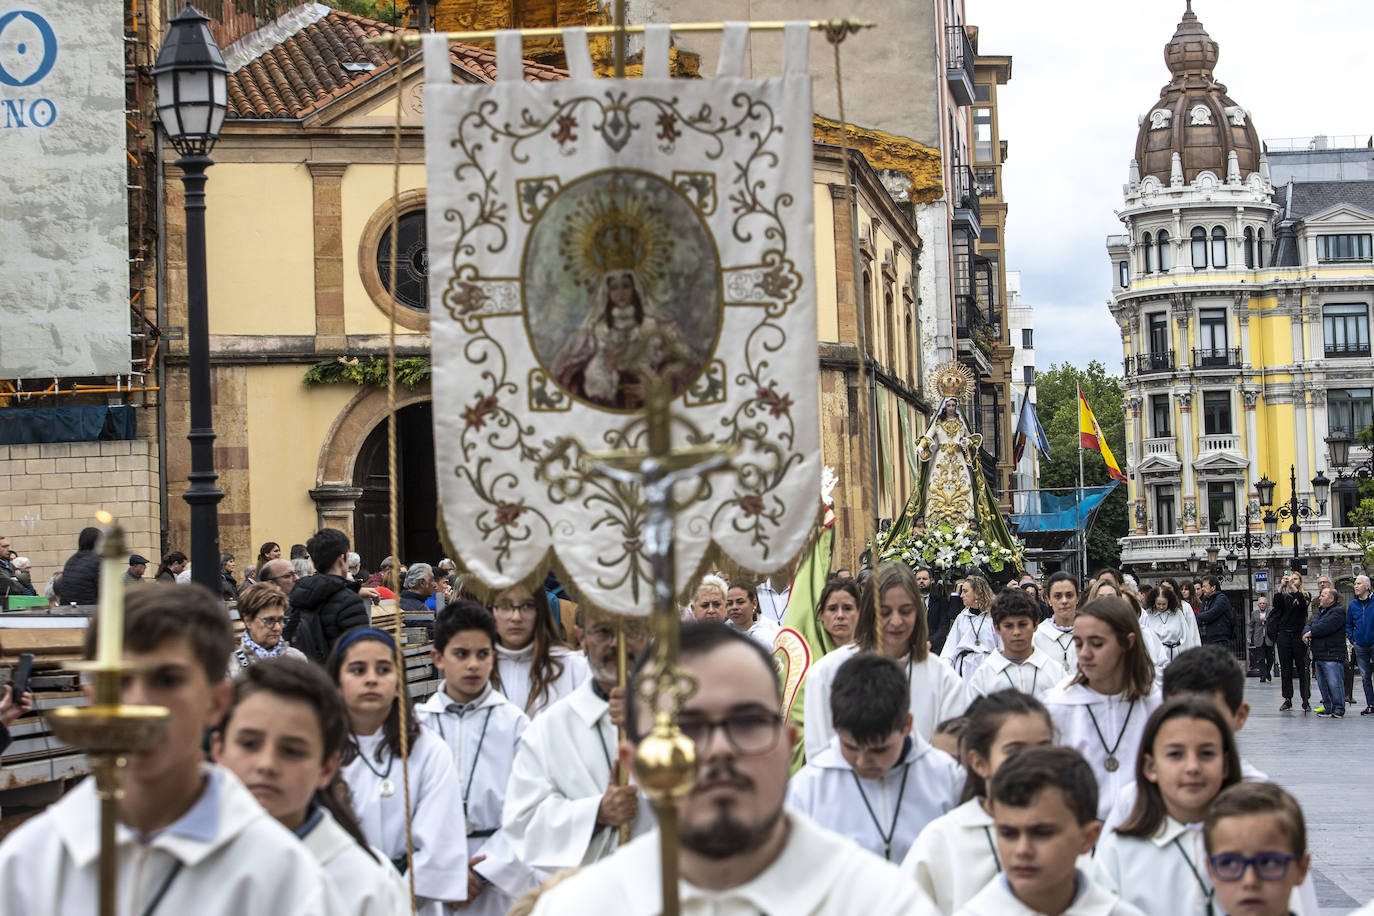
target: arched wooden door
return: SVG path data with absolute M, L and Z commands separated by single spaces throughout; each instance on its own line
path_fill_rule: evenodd
M 399 530 L 402 563 L 423 562 L 435 564 L 443 557 L 437 526 L 438 499 L 434 452 L 431 402 L 426 401 L 401 408 L 397 413 L 397 447 Z M 389 552 L 389 482 L 387 454 L 387 423 L 383 421 L 375 426 L 360 447 L 354 467 L 354 485 L 362 490 L 354 514 L 355 550 L 361 555 L 365 570 L 374 571 Z

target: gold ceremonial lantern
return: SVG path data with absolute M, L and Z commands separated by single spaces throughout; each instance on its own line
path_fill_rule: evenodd
M 51 730 L 60 740 L 85 751 L 90 761 L 100 807 L 99 916 L 115 916 L 117 869 L 115 830 L 128 755 L 154 746 L 163 740 L 171 713 L 162 707 L 121 704 L 122 679 L 138 669 L 122 662 L 124 605 L 123 560 L 127 552 L 123 529 L 103 510 L 97 517 L 105 526 L 99 550 L 101 565 L 98 647 L 97 660 L 74 666 L 90 674 L 93 704 L 83 707 L 60 707 L 44 713 Z

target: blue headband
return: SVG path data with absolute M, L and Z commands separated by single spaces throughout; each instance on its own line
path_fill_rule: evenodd
M 350 645 L 362 638 L 372 638 L 385 643 L 394 650 L 396 646 L 392 636 L 379 629 L 367 627 L 350 630 L 340 637 L 336 645 L 335 649 L 341 660 Z

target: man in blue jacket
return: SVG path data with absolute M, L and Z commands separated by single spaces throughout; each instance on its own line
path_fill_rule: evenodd
M 1371 682 L 1372 659 L 1374 655 L 1374 598 L 1371 594 L 1371 581 L 1368 575 L 1361 574 L 1356 577 L 1354 585 L 1355 597 L 1348 605 L 1346 619 L 1346 636 L 1351 644 L 1360 670 L 1367 707 L 1361 712 L 1361 716 L 1374 715 L 1374 686 Z
M 1220 582 L 1217 576 L 1210 574 L 1204 577 L 1202 585 L 1202 608 L 1197 615 L 1197 621 L 1203 645 L 1220 645 L 1230 650 L 1234 621 L 1234 612 L 1227 596 L 1219 590 Z
M 1303 634 L 1303 641 L 1310 645 L 1318 686 L 1322 700 L 1322 709 L 1316 714 L 1320 717 L 1343 718 L 1345 711 L 1344 671 L 1346 655 L 1345 626 L 1345 610 L 1339 604 L 1334 586 L 1326 586 L 1319 594 L 1318 607 Z

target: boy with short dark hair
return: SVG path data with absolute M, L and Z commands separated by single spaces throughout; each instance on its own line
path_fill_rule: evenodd
M 933 747 L 911 729 L 910 690 L 904 669 L 891 659 L 865 651 L 844 662 L 837 671 L 831 689 L 831 707 L 836 735 L 828 746 L 792 778 L 788 790 L 788 806 L 807 815 L 819 825 L 847 837 L 891 862 L 900 862 L 920 831 L 932 820 L 957 806 L 965 775 L 955 759 Z
M 1202 826 L 1207 855 L 1207 869 L 1220 910 L 1229 916 L 1288 916 L 1294 890 L 1306 880 L 1310 864 L 1303 813 L 1295 798 L 1272 783 L 1241 783 L 1223 790 L 1212 803 Z
M 1040 605 L 1031 594 L 1019 588 L 1004 588 L 992 603 L 991 616 L 1002 646 L 992 652 L 969 680 L 970 695 L 976 697 L 1011 688 L 1040 699 L 1067 676 L 1067 671 L 1060 663 L 1034 644 Z
M 452 752 L 461 784 L 470 860 L 468 898 L 463 911 L 475 914 L 502 914 L 537 882 L 534 873 L 517 858 L 500 829 L 507 779 L 512 768 L 516 747 L 530 721 L 525 714 L 490 684 L 498 638 L 495 619 L 487 607 L 467 599 L 447 605 L 437 616 L 431 657 L 443 680 L 443 687 L 415 710 L 420 722 L 444 740 Z
M 1079 856 L 1091 852 L 1101 832 L 1101 823 L 1097 819 L 1097 787 L 1092 768 L 1076 750 L 1063 747 L 1033 747 L 1018 752 L 998 768 L 989 786 L 989 798 L 997 839 L 997 853 L 1003 870 L 957 913 L 962 916 L 1143 916 L 1138 909 L 1089 879 L 1076 865 Z
M 122 702 L 165 707 L 171 712 L 166 734 L 156 746 L 129 756 L 119 811 L 117 882 L 121 912 L 144 913 L 156 905 L 160 912 L 220 916 L 247 912 L 287 916 L 332 913 L 334 902 L 315 857 L 291 833 L 268 814 L 232 772 L 203 762 L 202 741 L 205 730 L 220 723 L 233 689 L 225 674 L 234 637 L 219 599 L 198 585 L 151 584 L 128 593 L 124 625 L 124 661 L 138 667 L 123 690 Z M 93 911 L 99 899 L 99 807 L 92 778 L 88 779 L 0 843 L 0 912 L 35 915 Z M 94 655 L 97 624 L 93 620 L 86 637 L 87 656 Z

